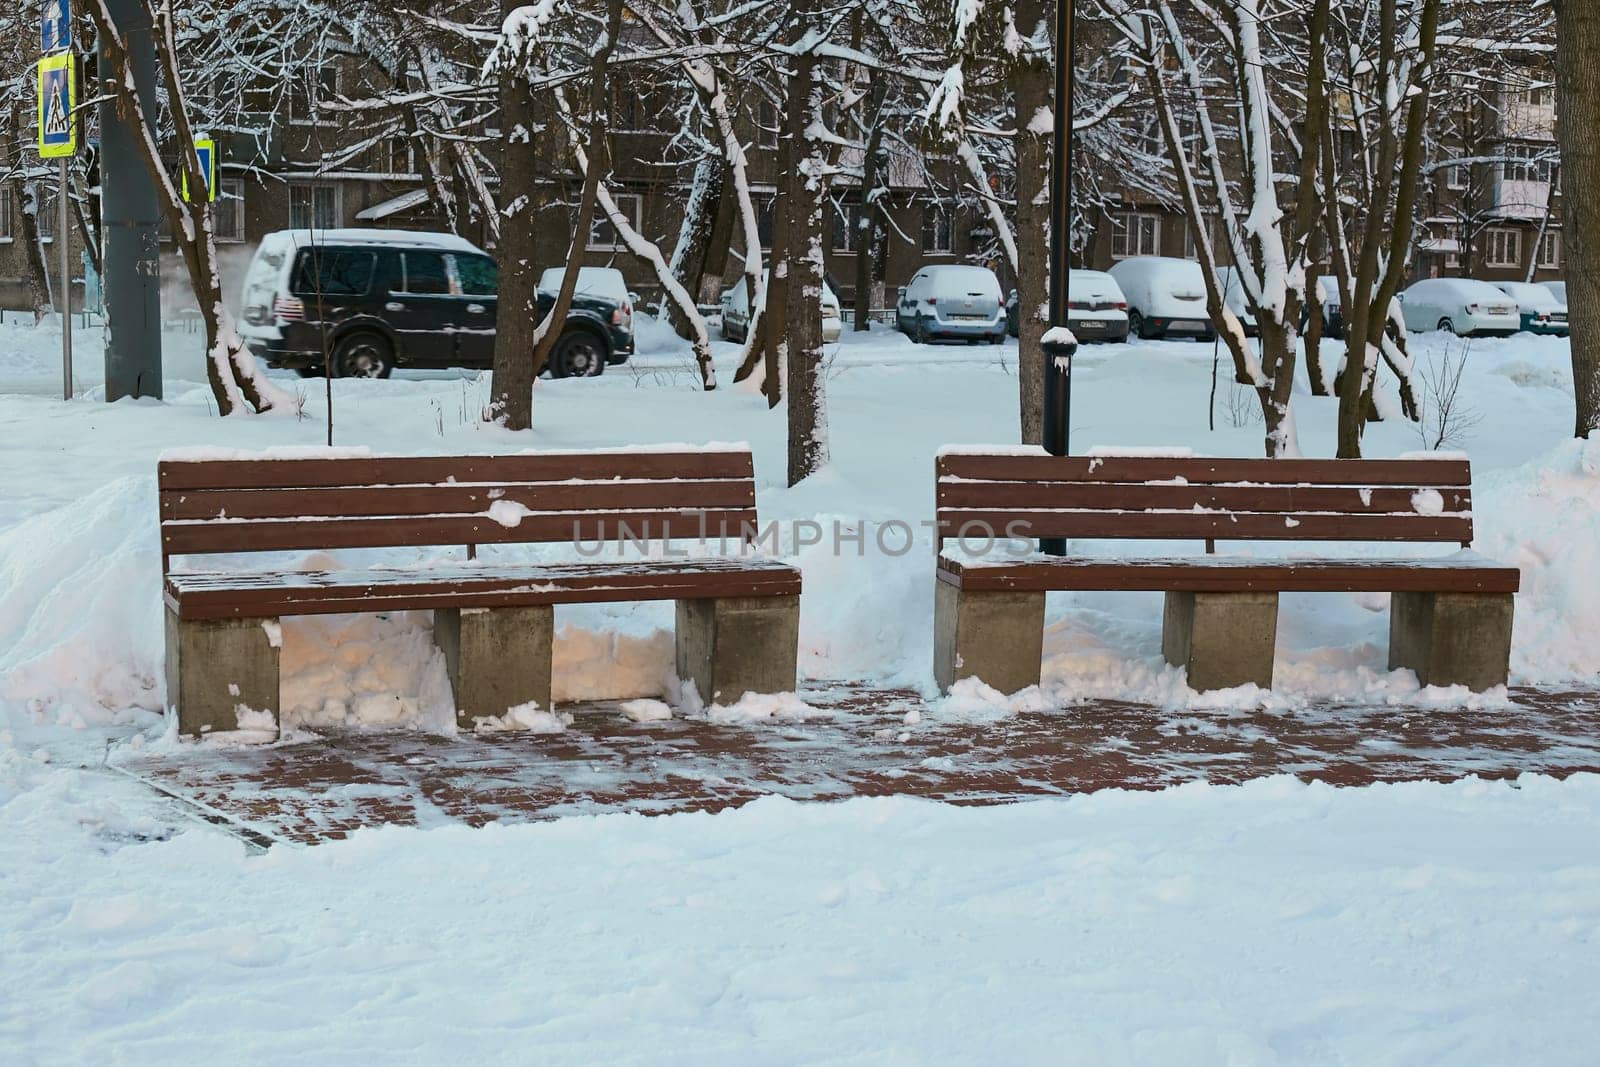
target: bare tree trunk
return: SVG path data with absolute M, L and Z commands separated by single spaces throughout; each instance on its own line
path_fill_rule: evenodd
M 887 191 L 880 188 L 885 159 L 883 110 L 887 92 L 887 78 L 880 72 L 874 69 L 870 74 L 871 81 L 869 105 L 866 116 L 867 130 L 863 153 L 863 172 L 860 190 L 860 214 L 855 243 L 856 256 L 854 286 L 853 331 L 865 332 L 870 331 L 874 276 L 879 266 L 878 256 L 881 250 L 879 213 L 882 208 L 878 201 Z
M 540 271 L 536 235 L 537 180 L 544 169 L 536 157 L 533 140 L 537 124 L 532 93 L 520 72 L 526 56 L 509 56 L 500 64 L 498 90 L 500 106 L 500 155 L 499 166 L 501 209 L 500 239 L 496 249 L 498 291 L 490 405 L 485 417 L 515 431 L 531 428 L 535 352 L 540 321 L 537 304 L 537 284 Z M 502 20 L 520 6 L 519 0 L 501 0 Z M 587 237 L 589 218 L 581 218 L 581 234 Z
M 1024 0 L 1018 6 L 1018 30 L 1027 42 L 1038 42 L 1043 50 L 1019 56 L 1010 70 L 1015 110 L 1016 274 L 1019 320 L 1018 369 L 1020 442 L 1037 445 L 1043 442 L 1044 358 L 1041 340 L 1047 327 L 1049 273 L 1048 234 L 1050 214 L 1048 192 L 1052 124 L 1049 119 L 1054 101 L 1047 4 L 1038 0 Z
M 1595 257 L 1600 257 L 1600 204 L 1594 193 L 1600 186 L 1600 62 L 1600 7 L 1591 0 L 1555 0 L 1557 27 L 1557 83 L 1558 123 L 1564 183 L 1564 238 L 1567 261 L 1576 267 L 1567 272 L 1571 353 L 1575 399 L 1575 436 L 1588 438 L 1600 429 L 1600 271 L 1595 270 Z
M 38 227 L 38 216 L 42 206 L 37 181 L 26 176 L 24 126 L 21 115 L 21 99 L 13 101 L 10 111 L 9 135 L 13 168 L 9 182 L 18 211 L 18 236 L 23 250 L 30 301 L 36 325 L 41 324 L 52 307 L 49 275 L 45 263 Z
M 702 284 L 709 263 L 714 237 L 722 207 L 726 166 L 717 156 L 705 155 L 696 163 L 677 243 L 673 250 L 669 269 L 696 301 L 700 299 Z M 676 303 L 666 300 L 669 321 L 679 338 L 690 341 L 697 339 L 695 325 Z
M 820 298 L 824 280 L 823 241 L 823 214 L 828 188 L 829 160 L 823 132 L 824 71 L 814 51 L 806 50 L 793 58 L 790 100 L 785 132 L 796 165 L 780 173 L 788 206 L 790 238 L 786 256 L 773 262 L 786 267 L 786 327 L 780 336 L 787 387 L 788 483 L 791 487 L 822 468 L 829 458 Z M 801 31 L 810 30 L 811 20 L 802 15 Z M 768 365 L 769 378 L 775 377 L 772 364 Z

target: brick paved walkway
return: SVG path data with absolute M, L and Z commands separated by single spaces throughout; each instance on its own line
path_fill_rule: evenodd
M 834 685 L 802 694 L 826 715 L 806 721 L 770 721 L 724 726 L 691 719 L 633 724 L 610 703 L 578 706 L 574 725 L 561 735 L 498 734 L 445 738 L 416 733 L 359 732 L 251 749 L 193 748 L 180 753 L 122 756 L 119 769 L 264 839 L 306 842 L 342 837 L 361 825 L 518 821 L 611 811 L 658 812 L 724 808 L 770 792 L 815 801 L 860 795 L 911 794 L 962 803 L 995 803 L 1116 787 L 1150 790 L 1198 778 L 1226 784 L 1280 772 L 1345 785 L 1398 780 L 1600 771 L 1600 692 L 1513 691 L 1514 707 L 1485 710 L 1336 706 L 1291 712 L 1173 712 L 1129 704 L 1095 703 L 978 725 L 931 722 L 917 694 Z M 925 715 L 917 724 L 903 721 L 911 709 Z

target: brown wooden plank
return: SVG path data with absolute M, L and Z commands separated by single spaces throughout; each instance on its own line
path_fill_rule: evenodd
M 1076 590 L 1221 592 L 1252 591 L 1301 592 L 1462 592 L 1513 593 L 1520 588 L 1520 572 L 1517 568 L 1442 560 L 1312 560 L 1188 561 L 1180 559 L 1106 559 L 1076 558 L 1022 561 L 969 566 L 942 556 L 939 562 L 939 579 L 970 591 L 1069 591 Z
M 158 485 L 161 490 L 251 488 L 302 488 L 345 486 L 439 484 L 450 482 L 532 482 L 578 478 L 593 479 L 687 478 L 694 479 L 754 477 L 752 455 L 745 450 L 687 451 L 666 452 L 535 453 L 505 456 L 391 456 L 352 458 L 239 459 L 191 461 L 164 460 L 158 464 Z
M 756 501 L 752 479 L 644 481 L 635 480 L 526 483 L 334 487 L 282 489 L 222 489 L 161 491 L 160 512 L 162 519 L 273 518 L 404 515 L 481 514 L 497 500 L 512 501 L 538 511 L 656 508 L 705 508 L 752 507 Z
M 484 607 L 722 597 L 800 595 L 802 577 L 797 569 L 768 561 L 734 561 L 712 568 L 693 563 L 650 561 L 660 566 L 638 565 L 526 566 L 517 575 L 495 574 L 477 577 L 456 573 L 430 579 L 424 572 L 378 575 L 368 571 L 322 572 L 315 584 L 274 584 L 268 575 L 173 575 L 167 583 L 166 600 L 183 619 L 275 617 L 280 615 L 437 609 L 444 607 Z M 280 577 L 302 583 L 310 576 L 291 572 Z
M 1419 486 L 1369 488 L 1287 485 L 1159 485 L 1116 483 L 956 481 L 938 483 L 936 496 L 939 508 L 973 508 L 999 510 L 1017 508 L 1064 508 L 1121 510 L 1182 510 L 1196 507 L 1246 512 L 1294 513 L 1299 512 L 1399 513 L 1414 514 L 1413 494 L 1435 487 Z M 1471 511 L 1471 490 L 1462 488 L 1438 489 L 1446 514 Z
M 1470 486 L 1470 464 L 1464 460 L 1401 460 L 1391 459 L 1355 460 L 1230 458 L 1098 457 L 1067 457 L 948 452 L 936 459 L 936 476 L 986 480 L 1138 483 L 1183 478 L 1192 483 L 1256 482 L 1322 485 Z
M 981 539 L 988 530 L 996 539 L 1008 537 L 1035 539 L 1042 537 L 1173 540 L 1392 540 L 1466 543 L 1472 539 L 1471 517 L 1382 514 L 1300 514 L 1289 516 L 1283 514 L 1126 511 L 995 511 L 975 509 L 947 509 L 939 513 L 943 537 L 955 537 L 967 530 L 972 539 Z
M 516 527 L 506 527 L 485 516 L 424 516 L 345 518 L 305 521 L 264 519 L 233 522 L 169 521 L 161 524 L 162 551 L 169 555 L 296 550 L 459 545 L 467 544 L 593 542 L 631 536 L 641 540 L 725 538 L 732 541 L 756 530 L 756 510 L 728 508 L 697 511 L 623 511 L 525 515 Z

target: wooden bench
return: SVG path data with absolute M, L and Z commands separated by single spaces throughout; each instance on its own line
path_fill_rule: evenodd
M 432 610 L 435 639 L 445 656 L 461 727 L 530 702 L 551 708 L 552 606 L 578 602 L 675 600 L 677 673 L 706 702 L 732 703 L 748 692 L 791 691 L 795 684 L 801 578 L 796 568 L 743 552 L 757 532 L 752 457 L 745 449 L 407 457 L 211 459 L 162 458 L 158 473 L 166 626 L 168 704 L 176 706 L 182 734 L 230 731 L 279 711 L 279 618 L 287 615 Z M 173 570 L 172 557 L 273 551 L 466 546 L 463 558 L 320 570 Z M 573 557 L 553 563 L 477 560 L 478 545 L 574 543 Z M 685 558 L 622 558 L 617 542 L 703 541 L 720 556 Z
M 1256 558 L 1213 555 L 1217 541 L 1438 542 L 1470 547 L 1473 537 L 1469 463 L 1454 459 L 1312 460 L 1166 458 L 1129 456 L 1076 457 L 946 450 L 936 460 L 937 565 L 935 674 L 942 690 L 971 675 L 1008 694 L 1039 682 L 1046 591 L 1137 590 L 1165 592 L 1163 652 L 1167 662 L 1187 668 L 1189 685 L 1197 690 L 1272 683 L 1278 593 L 1294 591 L 1391 593 L 1389 669 L 1411 668 L 1423 684 L 1461 684 L 1480 691 L 1506 682 L 1518 570 L 1463 553 L 1443 558 Z M 1127 558 L 1025 555 L 1029 544 L 1011 537 L 1204 542 L 1206 556 Z M 1008 558 L 957 559 L 944 552 L 948 541 L 962 538 L 980 552 L 990 531 Z

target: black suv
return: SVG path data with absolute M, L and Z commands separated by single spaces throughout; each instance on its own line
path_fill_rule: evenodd
M 265 236 L 245 277 L 241 331 L 252 350 L 271 366 L 297 369 L 303 374 L 321 373 L 325 360 L 337 377 L 387 377 L 396 366 L 490 368 L 493 358 L 497 296 L 496 261 L 465 240 L 451 235 L 380 230 L 278 231 Z M 623 364 L 633 352 L 631 300 L 621 286 L 590 285 L 581 283 L 549 361 L 550 371 L 557 377 L 599 375 L 607 364 Z M 542 316 L 554 302 L 554 293 L 539 291 L 538 310 Z

